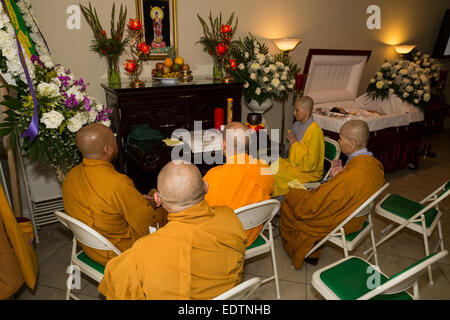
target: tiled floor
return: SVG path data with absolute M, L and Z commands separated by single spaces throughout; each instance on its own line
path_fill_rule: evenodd
M 71 233 L 58 223 L 41 228 L 40 233 L 41 241 L 36 247 L 40 270 L 36 289 L 32 291 L 25 287 L 16 295 L 16 299 L 65 299 L 66 269 L 69 262 L 72 242 Z M 433 151 L 439 155 L 432 159 L 422 159 L 419 170 L 413 171 L 406 169 L 400 170 L 387 174 L 386 179 L 391 184 L 387 191 L 401 194 L 416 200 L 420 200 L 444 182 L 450 178 L 450 128 L 433 139 Z M 301 270 L 296 270 L 292 268 L 289 257 L 282 247 L 279 235 L 275 240 L 277 264 L 279 274 L 281 293 L 281 298 L 287 300 L 298 299 L 315 300 L 324 298 L 310 285 L 313 272 L 343 257 L 343 252 L 339 249 L 330 245 L 325 245 L 318 266 L 312 266 L 305 263 Z M 420 235 L 407 230 L 403 231 L 378 248 L 378 254 L 381 270 L 391 276 L 424 256 L 423 239 Z M 432 267 L 435 285 L 430 286 L 428 282 L 427 273 L 423 273 L 419 281 L 420 294 L 422 299 L 450 299 L 450 254 Z M 272 270 L 271 255 L 267 254 L 260 258 L 254 258 L 246 262 L 243 279 L 245 280 L 256 276 L 271 276 Z M 83 275 L 81 283 L 81 290 L 76 291 L 81 299 L 103 299 L 102 295 L 98 293 L 96 283 Z M 441 218 L 446 248 L 450 248 L 450 197 L 441 206 L 443 214 Z M 273 280 L 263 285 L 255 292 L 251 298 L 256 299 L 275 299 L 275 286 Z M 380 231 L 388 225 L 387 221 L 378 216 L 374 216 L 374 224 L 376 240 L 380 238 Z M 368 237 L 352 254 L 359 256 L 363 256 L 362 252 L 371 245 Z M 437 241 L 437 231 L 435 231 L 430 245 L 431 249 Z

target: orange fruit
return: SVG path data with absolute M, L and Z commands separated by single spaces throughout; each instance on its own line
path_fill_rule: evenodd
M 182 65 L 184 64 L 184 59 L 181 57 L 176 57 L 174 61 L 176 65 L 177 64 Z
M 172 66 L 173 62 L 173 59 L 169 57 L 165 58 L 164 64 L 167 66 L 170 66 L 168 67 Z

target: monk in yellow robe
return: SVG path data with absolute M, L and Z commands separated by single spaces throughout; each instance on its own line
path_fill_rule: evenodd
M 239 284 L 243 268 L 245 246 L 245 235 L 242 225 L 233 210 L 227 207 L 210 207 L 204 199 L 206 187 L 197 166 L 177 160 L 169 163 L 159 173 L 157 183 L 158 191 L 155 195 L 155 200 L 169 212 L 168 218 L 169 222 L 162 228 L 138 240 L 131 248 L 107 263 L 104 275 L 98 289 L 108 299 L 150 299 L 154 300 L 179 299 L 211 299 Z
M 131 247 L 136 240 L 145 235 L 149 234 L 149 226 L 162 226 L 165 222 L 164 210 L 154 210 L 149 201 L 135 187 L 131 179 L 125 175 L 117 172 L 111 163 L 112 159 L 117 155 L 118 147 L 112 131 L 106 126 L 99 124 L 91 124 L 82 128 L 77 132 L 76 139 L 78 148 L 83 156 L 83 161 L 69 172 L 63 184 L 63 199 L 65 211 L 71 216 L 88 225 L 108 239 L 122 252 Z M 104 265 L 107 261 L 116 256 L 115 252 L 95 249 L 79 244 L 90 258 Z
M 296 120 L 291 131 L 288 132 L 287 137 L 289 144 L 288 159 L 280 158 L 270 165 L 275 175 L 273 197 L 285 195 L 289 190 L 288 183 L 294 180 L 303 183 L 319 181 L 322 177 L 323 172 L 324 154 L 325 150 L 324 137 L 322 130 L 312 117 L 313 101 L 310 97 L 305 96 L 295 100 L 294 116 Z
M 342 152 L 349 157 L 347 163 L 344 168 L 339 160 L 334 161 L 332 165 L 332 177 L 329 181 L 322 184 L 316 189 L 311 191 L 296 189 L 291 189 L 286 195 L 282 203 L 280 221 L 280 228 L 283 245 L 286 251 L 292 258 L 292 263 L 295 268 L 301 268 L 304 260 L 316 264 L 320 255 L 320 249 L 313 253 L 305 260 L 305 256 L 313 246 L 330 232 L 379 189 L 385 183 L 383 166 L 366 148 L 369 137 L 369 130 L 367 124 L 360 120 L 353 120 L 344 124 L 341 129 L 339 142 Z M 353 218 L 344 227 L 345 233 L 351 233 L 361 230 L 367 216 Z
M 240 122 L 233 122 L 227 125 L 223 133 L 223 140 L 222 147 L 223 151 L 226 156 L 226 164 L 210 169 L 204 177 L 209 186 L 205 199 L 210 206 L 227 206 L 235 210 L 241 207 L 270 199 L 273 191 L 274 179 L 273 175 L 268 164 L 263 161 L 252 158 L 248 153 L 249 143 L 249 139 L 248 128 Z M 257 238 L 262 228 L 262 225 L 245 231 L 247 235 L 247 246 L 250 246 Z
M 17 292 L 25 282 L 31 290 L 35 288 L 38 269 L 38 264 L 32 244 L 24 236 L 20 228 L 7 200 L 1 184 L 0 185 L 0 300 L 7 299 Z

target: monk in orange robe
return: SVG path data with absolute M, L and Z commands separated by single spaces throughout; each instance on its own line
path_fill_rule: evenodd
M 223 151 L 226 156 L 226 164 L 210 169 L 204 177 L 209 186 L 205 199 L 210 206 L 227 206 L 235 210 L 241 207 L 270 199 L 274 186 L 274 177 L 268 164 L 263 161 L 255 159 L 248 155 L 249 137 L 247 133 L 248 128 L 240 122 L 233 122 L 227 125 L 223 133 Z M 247 246 L 250 246 L 257 238 L 263 225 L 247 230 Z
M 38 270 L 38 264 L 32 244 L 24 236 L 20 228 L 7 200 L 1 184 L 0 185 L 0 300 L 7 299 L 17 292 L 25 282 L 30 289 L 34 289 L 35 287 Z
M 344 124 L 341 129 L 339 142 L 342 152 L 349 157 L 347 163 L 344 168 L 338 159 L 332 165 L 332 178 L 327 182 L 321 185 L 316 189 L 311 191 L 295 189 L 290 189 L 282 203 L 280 221 L 280 229 L 285 250 L 292 258 L 292 263 L 295 268 L 301 268 L 304 260 L 316 264 L 320 254 L 320 249 L 313 253 L 305 260 L 305 256 L 313 246 L 330 232 L 379 189 L 385 183 L 383 166 L 366 148 L 369 137 L 369 130 L 367 124 L 360 120 L 353 120 Z M 347 234 L 361 230 L 367 216 L 352 218 L 343 229 Z
M 167 225 L 140 239 L 128 250 L 108 262 L 106 266 L 104 276 L 98 289 L 108 299 L 154 299 L 158 300 L 173 299 L 211 299 L 228 290 L 240 283 L 244 260 L 245 247 L 245 235 L 242 225 L 232 209 L 227 207 L 210 207 L 204 199 L 206 186 L 197 167 L 178 160 L 168 163 L 159 173 L 157 183 L 158 191 L 155 195 L 155 200 L 169 212 Z
M 63 184 L 63 199 L 65 211 L 71 216 L 81 221 L 91 227 L 109 240 L 122 252 L 131 247 L 136 240 L 145 235 L 149 234 L 149 226 L 164 225 L 167 213 L 162 209 L 155 211 L 145 196 L 138 191 L 129 177 L 116 171 L 111 163 L 112 159 L 117 155 L 118 149 L 117 143 L 111 130 L 106 126 L 99 124 L 91 124 L 80 129 L 76 136 L 77 145 L 84 158 L 82 162 L 70 171 Z M 79 244 L 90 258 L 104 265 L 109 260 L 115 256 L 114 252 L 95 249 Z

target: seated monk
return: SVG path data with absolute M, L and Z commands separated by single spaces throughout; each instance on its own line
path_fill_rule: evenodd
M 332 178 L 315 189 L 311 191 L 296 189 L 291 189 L 286 195 L 282 203 L 280 221 L 280 228 L 283 246 L 292 259 L 292 263 L 295 268 L 301 268 L 306 255 L 313 246 L 330 232 L 379 189 L 385 183 L 383 166 L 366 148 L 369 137 L 369 130 L 367 124 L 360 120 L 352 120 L 344 124 L 341 129 L 339 142 L 342 152 L 349 157 L 347 163 L 344 168 L 339 160 L 334 161 L 332 165 Z M 353 218 L 344 227 L 345 233 L 351 233 L 361 230 L 367 216 Z M 309 256 L 307 262 L 317 263 L 320 253 L 320 249 Z
M 97 289 L 108 299 L 141 299 L 164 300 L 193 299 L 197 300 L 211 299 L 240 283 L 243 269 L 245 247 L 245 235 L 242 225 L 232 209 L 227 207 L 210 207 L 204 198 L 207 185 L 202 179 L 200 172 L 196 166 L 178 160 L 168 163 L 159 173 L 157 181 L 158 191 L 155 195 L 155 200 L 169 212 L 168 217 L 169 222 L 162 228 L 151 234 L 140 239 L 128 250 L 107 263 L 103 279 Z
M 297 179 L 299 183 L 303 183 L 319 181 L 322 177 L 323 171 L 324 155 L 325 149 L 323 132 L 312 116 L 313 105 L 313 101 L 308 95 L 295 100 L 294 116 L 296 120 L 292 127 L 292 130 L 287 132 L 287 137 L 289 144 L 288 159 L 281 158 L 272 164 L 272 169 L 275 175 L 273 197 L 285 195 L 289 190 L 288 183 Z
M 63 201 L 65 211 L 71 216 L 86 224 L 104 236 L 122 252 L 131 247 L 136 240 L 149 233 L 149 226 L 164 225 L 167 214 L 163 209 L 154 210 L 149 201 L 135 187 L 131 179 L 125 175 L 117 172 L 111 163 L 112 159 L 117 155 L 118 147 L 113 132 L 106 126 L 99 124 L 90 124 L 80 129 L 77 133 L 76 138 L 77 146 L 83 157 L 82 163 L 71 169 L 63 184 Z M 94 249 L 81 244 L 82 248 L 90 258 L 104 265 L 109 260 L 115 256 L 114 252 Z
M 270 199 L 273 189 L 274 179 L 269 166 L 263 161 L 257 160 L 248 155 L 249 140 L 248 129 L 246 126 L 238 122 L 233 122 L 227 125 L 223 133 L 223 140 L 222 147 L 224 155 L 226 155 L 226 164 L 210 169 L 204 177 L 209 186 L 205 199 L 210 206 L 227 206 L 235 210 L 241 207 Z M 257 238 L 263 225 L 245 231 L 247 236 L 247 246 L 250 246 Z

